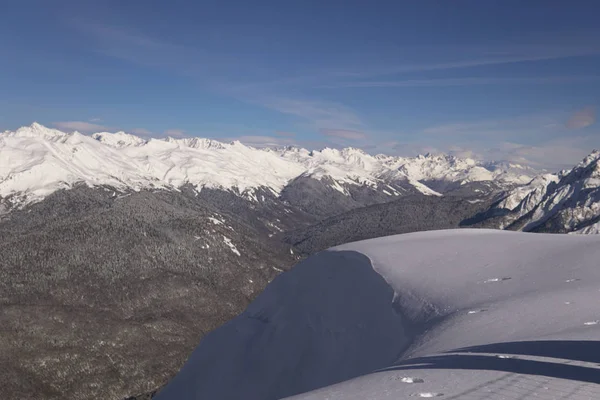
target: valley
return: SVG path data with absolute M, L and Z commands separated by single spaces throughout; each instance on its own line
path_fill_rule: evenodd
M 311 255 L 345 243 L 410 232 L 462 228 L 489 228 L 538 232 L 597 233 L 599 153 L 594 152 L 573 169 L 556 174 L 540 173 L 519 165 L 492 164 L 442 155 L 429 155 L 410 158 L 371 155 L 356 149 L 310 151 L 297 148 L 263 149 L 205 139 L 143 139 L 125 133 L 84 135 L 57 131 L 35 124 L 0 134 L 0 296 L 2 334 L 0 341 L 0 393 L 5 399 L 42 398 L 49 399 L 120 398 L 157 391 L 175 375 L 204 336 L 239 316 L 284 272 Z M 360 370 L 342 371 L 330 380 L 293 387 L 277 395 L 290 395 L 365 373 L 394 360 L 375 357 Z M 394 353 L 402 351 L 409 341 L 394 344 Z

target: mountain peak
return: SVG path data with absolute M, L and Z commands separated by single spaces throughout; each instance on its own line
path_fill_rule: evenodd
M 93 133 L 92 138 L 106 145 L 119 148 L 129 146 L 139 146 L 147 143 L 147 141 L 137 136 L 126 133 L 121 131 L 114 133 L 105 132 Z
M 0 170 L 0 176 L 11 176 L 11 179 L 0 182 L 0 197 L 26 192 L 35 198 L 42 198 L 57 189 L 80 182 L 96 185 L 103 184 L 118 187 L 141 188 L 158 186 L 174 188 L 187 184 L 199 187 L 237 188 L 240 194 L 245 190 L 266 187 L 277 193 L 297 177 L 306 175 L 319 180 L 324 178 L 339 190 L 344 190 L 339 184 L 374 186 L 381 183 L 409 179 L 420 187 L 426 185 L 418 182 L 468 182 L 512 179 L 515 183 L 527 183 L 531 178 L 525 179 L 501 168 L 492 170 L 479 162 L 445 155 L 431 155 L 408 158 L 389 156 L 372 156 L 361 149 L 349 147 L 343 149 L 327 148 L 317 151 L 311 151 L 301 148 L 289 147 L 282 150 L 265 150 L 244 145 L 238 141 L 227 144 L 205 138 L 182 138 L 145 139 L 123 132 L 110 133 L 102 132 L 87 136 L 76 133 L 69 134 L 36 123 L 2 135 L 4 140 L 0 144 L 0 158 L 15 160 L 6 171 Z M 92 160 L 79 156 L 84 153 L 98 156 Z M 21 176 L 35 177 L 25 185 Z M 35 154 L 26 153 L 25 148 L 35 148 Z M 107 151 L 109 147 L 117 151 Z
M 591 153 L 582 160 L 582 166 L 586 166 L 591 164 L 593 163 L 597 163 L 600 159 L 600 150 L 594 149 Z
M 183 143 L 187 146 L 191 148 L 202 149 L 225 149 L 226 145 L 216 140 L 204 138 L 194 137 L 192 138 L 187 138 L 181 139 Z
M 41 124 L 34 122 L 30 126 L 26 126 L 19 128 L 16 132 L 12 132 L 12 136 L 21 137 L 25 137 L 40 138 L 48 140 L 54 140 L 70 136 L 70 134 L 54 129 L 49 128 Z

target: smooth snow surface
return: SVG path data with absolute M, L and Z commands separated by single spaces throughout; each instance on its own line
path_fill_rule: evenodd
M 363 374 L 392 363 L 408 345 L 410 336 L 402 319 L 392 308 L 393 291 L 380 276 L 373 271 L 367 258 L 355 252 L 323 252 L 300 264 L 291 271 L 277 277 L 243 314 L 206 336 L 181 371 L 158 396 L 158 400 L 171 399 L 275 399 L 302 392 Z
M 157 399 L 275 399 L 322 387 L 293 398 L 309 400 L 409 399 L 429 396 L 453 399 L 600 399 L 600 309 L 598 305 L 600 294 L 600 238 L 596 236 L 532 234 L 501 231 L 464 229 L 399 235 L 348 244 L 317 254 L 276 278 L 242 315 L 205 337 L 182 370 L 159 395 Z
M 17 130 L 0 133 L 0 198 L 12 196 L 15 204 L 22 205 L 40 200 L 56 190 L 69 187 L 80 182 L 89 185 L 109 185 L 119 189 L 177 188 L 189 183 L 199 189 L 206 187 L 233 189 L 253 201 L 258 201 L 255 192 L 256 188 L 266 188 L 277 194 L 292 180 L 301 176 L 319 179 L 327 177 L 333 188 L 348 194 L 342 184 L 375 186 L 382 183 L 400 180 L 410 182 L 420 191 L 429 195 L 438 195 L 420 180 L 446 180 L 463 183 L 472 181 L 493 180 L 509 183 L 526 183 L 527 179 L 512 169 L 487 169 L 474 160 L 443 156 L 405 158 L 386 156 L 372 156 L 353 148 L 312 151 L 296 148 L 274 149 L 258 149 L 246 146 L 239 142 L 223 143 L 214 140 L 198 138 L 172 139 L 143 139 L 123 132 L 113 133 L 97 133 L 89 136 L 78 133 L 66 133 L 35 124 Z M 531 175 L 532 171 L 522 169 L 522 173 Z

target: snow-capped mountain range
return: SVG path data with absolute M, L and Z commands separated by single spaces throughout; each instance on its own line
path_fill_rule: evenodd
M 277 196 L 292 180 L 302 177 L 325 181 L 333 188 L 347 195 L 347 185 L 361 185 L 373 187 L 391 182 L 404 182 L 424 194 L 439 195 L 428 184 L 432 182 L 451 182 L 457 184 L 479 181 L 495 181 L 506 186 L 527 184 L 536 172 L 526 167 L 496 163 L 483 163 L 470 159 L 462 159 L 446 155 L 430 155 L 408 158 L 380 155 L 372 156 L 356 148 L 334 149 L 328 148 L 318 151 L 310 151 L 302 148 L 260 149 L 247 146 L 239 142 L 224 143 L 209 139 L 189 138 L 144 139 L 124 132 L 111 133 L 103 132 L 89 136 L 77 132 L 67 133 L 35 123 L 17 130 L 0 133 L 0 198 L 10 198 L 13 205 L 23 205 L 38 201 L 57 190 L 71 187 L 80 182 L 90 186 L 107 185 L 119 189 L 167 188 L 173 190 L 189 183 L 198 190 L 206 187 L 230 190 L 257 202 L 255 191 L 260 188 L 268 190 Z M 391 187 L 385 192 L 390 196 L 400 195 L 395 188 Z

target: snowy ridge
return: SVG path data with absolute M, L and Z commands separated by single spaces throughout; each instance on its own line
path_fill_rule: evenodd
M 559 177 L 554 174 L 544 174 L 536 177 L 527 184 L 516 188 L 509 193 L 498 205 L 498 207 L 510 210 L 515 210 L 519 208 L 520 216 L 525 214 L 531 210 L 541 199 L 545 194 L 548 187 L 551 183 L 556 183 L 559 181 Z
M 114 133 L 103 132 L 92 134 L 92 138 L 100 142 L 109 146 L 119 148 L 129 146 L 139 146 L 147 143 L 147 141 L 143 139 L 133 135 L 121 131 Z
M 499 228 L 503 229 L 511 223 L 527 214 L 535 208 L 546 194 L 550 186 L 557 183 L 560 179 L 558 175 L 554 174 L 544 174 L 534 178 L 526 185 L 517 187 L 508 192 L 506 196 L 497 204 L 492 209 L 501 212 L 507 210 L 512 211 L 500 224 Z
M 294 178 L 304 176 L 317 179 L 330 178 L 337 190 L 345 192 L 339 184 L 376 186 L 380 183 L 403 181 L 411 183 L 420 191 L 429 195 L 439 194 L 426 186 L 426 180 L 443 180 L 462 183 L 477 181 L 496 180 L 509 183 L 525 183 L 532 177 L 524 178 L 532 172 L 524 168 L 520 174 L 500 168 L 486 167 L 474 160 L 443 156 L 421 156 L 413 158 L 403 158 L 380 155 L 372 156 L 354 148 L 313 151 L 298 148 L 272 149 L 259 149 L 246 146 L 239 142 L 225 143 L 203 138 L 165 139 L 144 139 L 124 132 L 110 133 L 102 132 L 89 136 L 78 133 L 66 133 L 36 124 L 0 134 L 0 198 L 12 197 L 12 203 L 23 205 L 40 200 L 52 192 L 81 182 L 90 185 L 109 185 L 120 189 L 165 188 L 177 188 L 188 183 L 198 188 L 211 187 L 233 190 L 252 199 L 254 190 L 263 187 L 277 194 Z
M 507 226 L 515 220 L 516 228 L 523 231 L 546 230 L 557 232 L 599 233 L 594 226 L 600 218 L 600 151 L 594 151 L 581 162 L 571 170 L 563 171 L 557 175 L 543 175 L 536 178 L 528 185 L 514 189 L 500 204 L 497 208 L 505 208 L 514 211 L 504 219 L 503 226 Z
M 420 397 L 468 398 L 489 398 L 512 394 L 533 376 L 537 378 L 520 397 L 551 399 L 559 388 L 575 394 L 582 387 L 588 397 L 564 397 L 576 399 L 600 398 L 600 385 L 585 385 L 600 382 L 599 366 L 600 315 L 596 306 L 600 276 L 596 261 L 600 255 L 598 236 L 534 235 L 506 231 L 462 229 L 405 234 L 347 244 L 315 255 L 276 278 L 245 312 L 204 338 L 181 371 L 158 396 L 158 400 L 210 398 L 276 399 L 320 388 L 293 398 L 316 400 L 398 399 Z

